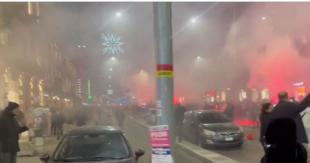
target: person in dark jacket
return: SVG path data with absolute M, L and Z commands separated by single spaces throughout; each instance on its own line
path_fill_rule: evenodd
M 274 108 L 272 112 L 265 116 L 261 117 L 261 121 L 263 121 L 268 124 L 272 121 L 279 118 L 287 117 L 291 118 L 295 121 L 297 129 L 296 130 L 297 138 L 297 142 L 307 145 L 308 144 L 308 140 L 304 125 L 301 117 L 300 114 L 303 111 L 310 105 L 310 94 L 307 95 L 304 100 L 303 100 L 299 103 L 293 103 L 289 101 L 288 93 L 285 91 L 281 91 L 278 95 L 279 102 L 278 103 Z M 261 133 L 264 135 L 267 133 Z
M 233 103 L 227 102 L 226 108 L 225 108 L 224 112 L 228 119 L 232 121 L 233 122 L 234 121 L 234 117 L 235 109 L 234 105 L 231 104 Z
M 125 115 L 122 109 L 121 108 L 117 108 L 116 113 L 116 118 L 118 122 L 118 126 L 122 128 L 123 127 L 123 123 L 125 118 Z
M 87 118 L 86 117 L 87 115 L 85 113 L 85 109 L 83 108 L 79 109 L 78 109 L 76 114 L 77 120 L 76 121 L 76 125 L 79 127 L 86 125 Z
M 60 138 L 63 134 L 63 126 L 66 120 L 66 119 L 63 113 L 58 109 L 56 110 L 55 119 L 55 127 L 56 131 L 57 139 L 61 139 Z
M 273 109 L 273 105 L 270 103 L 264 103 L 263 105 L 262 103 L 261 112 L 259 118 L 261 123 L 260 134 L 260 141 L 262 145 L 265 152 L 266 152 L 265 136 L 264 133 L 266 133 L 268 125 L 268 124 L 269 123 L 264 121 L 264 116 L 268 115 Z
M 261 163 L 306 163 L 307 161 L 307 151 L 305 147 L 300 143 L 297 142 L 297 135 L 296 133 L 297 129 L 295 121 L 291 118 L 285 117 L 284 118 L 280 118 L 276 119 L 270 123 L 267 129 L 266 134 L 266 143 L 270 145 L 261 161 Z
M 253 129 L 258 128 L 259 128 L 260 124 L 259 126 L 259 105 L 255 102 L 250 102 L 249 105 L 248 109 L 249 108 L 250 117 L 253 125 Z
M 24 126 L 22 127 L 21 128 L 16 119 L 16 116 L 23 116 L 23 114 L 21 110 L 19 110 L 19 106 L 17 103 L 13 102 L 9 102 L 8 106 L 1 112 L 0 119 L 0 135 L 1 149 L 2 161 L 5 163 L 16 163 L 16 160 L 17 154 L 20 150 L 19 145 L 19 135 L 23 132 L 28 130 L 28 127 Z
M 176 135 L 178 138 L 178 142 L 182 142 L 183 138 L 183 127 L 184 113 L 187 111 L 186 108 L 179 103 L 177 103 L 176 106 L 175 117 L 176 115 L 175 119 L 176 123 L 175 127 L 176 125 L 176 134 L 178 135 Z
M 56 135 L 55 119 L 56 115 L 56 110 L 53 106 L 53 108 L 51 108 L 51 135 Z

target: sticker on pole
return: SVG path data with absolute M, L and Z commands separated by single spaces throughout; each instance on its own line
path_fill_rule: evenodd
M 155 126 L 149 127 L 151 140 L 152 154 L 152 163 L 173 163 L 173 159 L 171 155 L 170 142 L 169 132 L 169 128 L 168 125 L 158 125 L 160 126 Z
M 173 65 L 164 64 L 162 65 L 157 65 L 157 78 L 173 78 Z
M 156 103 L 156 107 L 157 109 L 161 109 L 161 101 L 157 101 Z

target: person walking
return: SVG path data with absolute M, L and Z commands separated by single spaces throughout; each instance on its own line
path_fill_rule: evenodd
M 302 118 L 300 114 L 303 111 L 310 105 L 310 93 L 306 96 L 304 100 L 303 100 L 299 103 L 290 102 L 289 99 L 288 93 L 286 91 L 282 91 L 278 94 L 278 98 L 279 102 L 278 103 L 270 113 L 265 116 L 261 117 L 261 121 L 264 121 L 268 126 L 271 121 L 272 121 L 276 119 L 286 117 L 291 118 L 295 121 L 296 125 L 297 142 L 301 143 L 306 146 L 307 149 L 308 140 L 304 125 L 302 121 Z M 265 134 L 267 133 L 262 133 Z
M 175 124 L 176 128 L 176 135 L 178 139 L 178 142 L 182 142 L 183 138 L 183 127 L 184 113 L 187 111 L 186 108 L 179 103 L 177 103 L 176 106 L 175 114 L 176 118 L 175 116 L 176 126 Z
M 229 102 L 227 102 L 226 107 L 224 111 L 225 115 L 227 116 L 227 118 L 233 122 L 234 120 L 235 108 L 233 104 Z
M 265 134 L 267 130 L 268 124 L 268 122 L 264 121 L 264 116 L 268 115 L 273 109 L 273 105 L 270 103 L 264 103 L 261 108 L 261 112 L 259 116 L 260 122 L 261 122 L 260 135 L 260 141 L 263 147 L 265 153 L 267 148 L 266 145 L 267 145 L 265 139 Z
M 55 125 L 56 119 L 56 109 L 57 108 L 53 107 L 51 109 L 51 135 L 50 133 L 51 136 L 56 135 L 56 129 Z
M 54 122 L 55 126 L 57 139 L 58 141 L 63 134 L 63 126 L 66 120 L 66 119 L 63 113 L 58 109 L 56 111 L 55 120 L 55 124 Z
M 17 152 L 21 151 L 20 150 L 19 143 L 19 135 L 23 132 L 28 130 L 31 126 L 30 124 L 26 126 L 26 122 L 25 120 L 21 121 L 23 122 L 23 126 L 21 127 L 18 123 L 16 119 L 16 117 L 20 117 L 24 118 L 23 112 L 19 109 L 19 105 L 17 103 L 13 102 L 9 102 L 8 106 L 1 112 L 0 119 L 0 133 L 1 151 L 2 161 L 5 163 L 16 163 Z
M 124 111 L 120 109 L 122 108 L 118 108 L 116 112 L 116 118 L 118 122 L 119 127 L 123 128 L 123 124 L 125 116 L 124 112 L 122 112 Z
M 253 126 L 253 129 L 258 128 L 259 128 L 260 124 L 259 123 L 259 105 L 255 102 L 250 102 L 249 106 L 249 110 L 250 118 L 252 122 Z

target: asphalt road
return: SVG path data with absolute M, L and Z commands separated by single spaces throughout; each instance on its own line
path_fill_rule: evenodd
M 252 134 L 254 139 L 252 140 L 246 140 L 246 141 L 241 149 L 232 148 L 228 149 L 206 149 L 212 151 L 229 158 L 234 160 L 240 163 L 256 163 L 260 161 L 264 154 L 263 148 L 262 147 L 259 141 L 259 129 L 252 129 L 251 126 L 245 126 L 243 127 L 246 135 Z M 146 125 L 142 119 L 137 120 L 141 123 L 143 123 Z M 191 158 L 193 160 L 198 158 Z M 185 157 L 188 157 L 188 153 L 187 156 Z M 184 158 L 182 157 L 181 157 L 182 159 Z
M 133 150 L 141 148 L 145 150 L 145 155 L 140 158 L 139 163 L 151 163 L 151 151 L 150 136 L 148 128 L 145 127 L 133 120 L 129 118 L 126 118 L 124 124 L 123 130 L 127 138 L 133 149 Z M 176 148 L 176 163 L 206 163 L 201 160 L 190 155 L 184 151 L 180 149 Z
M 222 155 L 230 158 L 240 163 L 258 163 L 263 155 L 263 150 L 258 140 L 259 136 L 259 129 L 252 129 L 249 127 L 244 127 L 246 134 L 252 134 L 255 140 L 248 140 L 244 145 L 242 149 L 230 149 L 226 150 L 220 149 L 212 149 L 212 151 Z M 151 163 L 151 154 L 150 137 L 148 128 L 144 126 L 129 118 L 126 117 L 123 130 L 132 147 L 133 150 L 141 148 L 145 150 L 145 155 L 140 158 L 139 163 Z M 202 163 L 204 162 L 182 150 L 177 148 L 177 152 L 176 163 Z M 42 162 L 36 157 L 19 157 L 17 162 L 28 163 L 37 163 Z M 50 149 L 46 150 L 48 154 L 56 147 L 56 142 Z M 140 121 L 142 124 L 143 122 L 141 119 Z
M 259 129 L 253 129 L 249 127 L 244 127 L 245 135 L 252 134 L 254 138 L 253 140 L 248 140 L 246 141 L 241 149 L 225 149 L 227 150 L 221 149 L 216 149 L 218 150 L 213 149 L 211 150 L 222 155 L 228 157 L 241 163 L 256 163 L 260 162 L 261 158 L 263 157 L 264 153 L 263 149 L 259 141 Z

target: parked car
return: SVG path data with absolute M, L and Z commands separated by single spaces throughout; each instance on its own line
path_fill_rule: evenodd
M 76 128 L 70 131 L 63 137 L 58 145 L 52 155 L 46 154 L 40 157 L 40 160 L 46 163 L 73 162 L 71 163 L 85 162 L 89 163 L 90 162 L 106 163 L 110 162 L 117 163 L 137 163 L 140 156 L 144 155 L 144 151 L 142 149 L 138 149 L 133 153 L 129 144 L 125 137 L 120 128 L 116 127 L 108 126 L 104 126 L 102 127 L 86 127 Z
M 151 110 L 150 108 L 145 116 L 146 123 L 151 125 L 155 125 L 156 123 L 157 109 L 153 108 Z
M 242 127 L 239 126 L 227 119 L 224 114 L 218 111 L 210 110 L 203 110 L 199 111 L 187 111 L 184 116 L 183 126 L 183 130 L 184 138 L 196 144 L 201 147 L 242 147 L 245 137 Z

